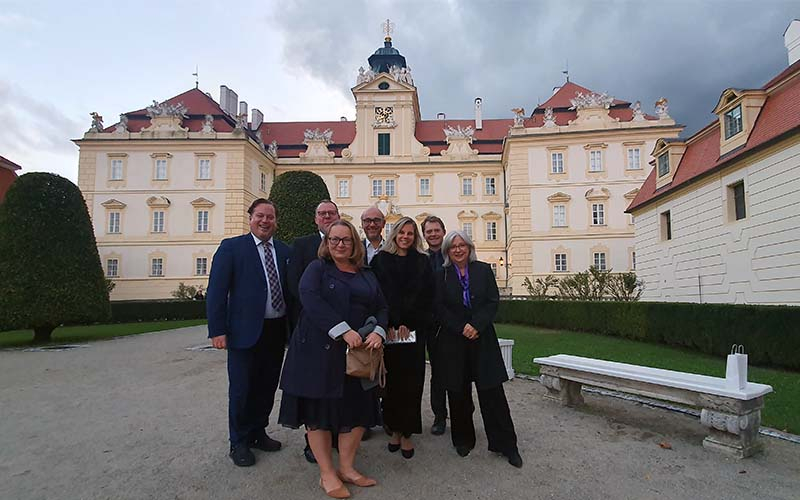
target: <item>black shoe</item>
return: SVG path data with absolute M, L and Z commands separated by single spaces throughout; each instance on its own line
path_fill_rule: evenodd
M 457 445 L 456 450 L 459 456 L 464 457 L 468 456 L 472 449 L 466 446 L 458 446 Z
M 431 434 L 436 435 L 442 435 L 445 433 L 446 425 L 446 419 L 440 420 L 435 420 L 431 428 Z
M 372 432 L 371 428 L 365 428 L 365 430 L 362 436 L 361 441 L 365 441 L 369 440 L 372 436 Z
M 263 431 L 259 432 L 261 433 L 256 433 L 256 437 L 249 442 L 249 447 L 257 449 L 262 451 L 269 452 L 275 452 L 280 450 L 282 446 L 280 442 L 276 440 L 271 438 Z
M 387 448 L 389 452 L 393 453 L 398 451 L 399 450 L 401 445 L 399 443 L 395 444 L 390 442 L 390 443 L 387 444 Z
M 523 464 L 523 460 L 518 451 L 516 450 L 506 455 L 508 459 L 508 463 L 517 468 L 522 468 Z
M 312 464 L 316 464 L 317 462 L 312 450 L 311 449 L 309 445 L 306 445 L 306 446 L 303 451 L 304 456 L 307 462 L 311 463 Z
M 233 462 L 236 466 L 245 467 L 251 466 L 255 464 L 255 456 L 246 444 L 240 443 L 232 446 L 229 455 Z
M 415 448 L 412 448 L 408 450 L 404 449 L 401 449 L 401 453 L 404 458 L 406 459 L 410 459 L 414 456 L 415 452 Z

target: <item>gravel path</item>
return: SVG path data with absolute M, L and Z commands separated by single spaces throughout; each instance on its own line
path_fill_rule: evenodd
M 251 468 L 235 468 L 227 457 L 226 374 L 224 353 L 189 349 L 207 343 L 204 326 L 96 342 L 86 347 L 58 352 L 0 351 L 0 499 L 240 499 L 327 499 L 317 485 L 317 470 L 302 459 L 303 433 L 271 425 L 269 433 L 284 443 L 284 450 L 269 455 L 257 451 L 257 464 Z M 446 436 L 417 436 L 415 457 L 410 461 L 385 451 L 386 439 L 380 432 L 364 444 L 358 457 L 361 470 L 379 479 L 379 486 L 369 489 L 352 488 L 355 498 L 372 499 L 587 499 L 800 499 L 800 445 L 763 437 L 766 451 L 758 457 L 739 461 L 706 451 L 701 445 L 705 430 L 694 418 L 611 398 L 587 394 L 587 405 L 575 411 L 542 399 L 544 389 L 536 382 L 517 379 L 505 385 L 526 466 L 518 471 L 487 450 L 481 420 L 476 410 L 477 448 L 466 458 L 458 457 Z M 433 418 L 426 406 L 423 425 L 428 429 Z M 662 441 L 670 442 L 672 449 L 661 449 Z

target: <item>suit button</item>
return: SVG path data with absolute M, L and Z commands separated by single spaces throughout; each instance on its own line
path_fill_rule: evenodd
M 326 344 L 324 347 L 325 350 L 329 350 L 330 348 L 330 344 Z

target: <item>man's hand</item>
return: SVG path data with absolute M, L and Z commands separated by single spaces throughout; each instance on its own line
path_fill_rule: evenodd
M 226 336 L 224 335 L 220 335 L 211 338 L 212 346 L 217 349 L 226 349 Z
M 346 332 L 343 336 L 344 341 L 348 344 L 349 348 L 353 349 L 357 348 L 362 345 L 362 340 L 360 335 L 355 331 L 351 329 Z
M 477 339 L 479 336 L 478 332 L 473 326 L 468 323 L 464 325 L 464 328 L 462 334 L 464 336 L 468 339 L 471 340 Z
M 382 347 L 383 340 L 379 334 L 375 332 L 371 332 L 367 337 L 364 343 L 367 348 L 372 349 L 376 349 Z
M 389 327 L 387 333 L 387 340 L 392 341 L 393 341 L 397 339 L 397 334 L 396 330 L 392 327 Z

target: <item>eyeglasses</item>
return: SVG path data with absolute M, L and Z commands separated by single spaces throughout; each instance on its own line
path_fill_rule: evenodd
M 331 245 L 335 247 L 339 245 L 339 244 L 343 244 L 345 246 L 351 246 L 353 243 L 353 239 L 349 237 L 342 238 L 336 237 L 331 237 L 327 239 L 329 240 L 328 241 Z
M 317 211 L 316 214 L 321 217 L 332 217 L 338 215 L 338 211 Z
M 465 244 L 455 244 L 457 245 L 453 245 L 449 248 L 452 250 L 464 250 L 469 248 L 469 246 Z
M 360 220 L 362 220 L 362 224 L 365 225 L 375 224 L 376 225 L 380 224 L 384 222 L 384 218 L 364 218 Z

